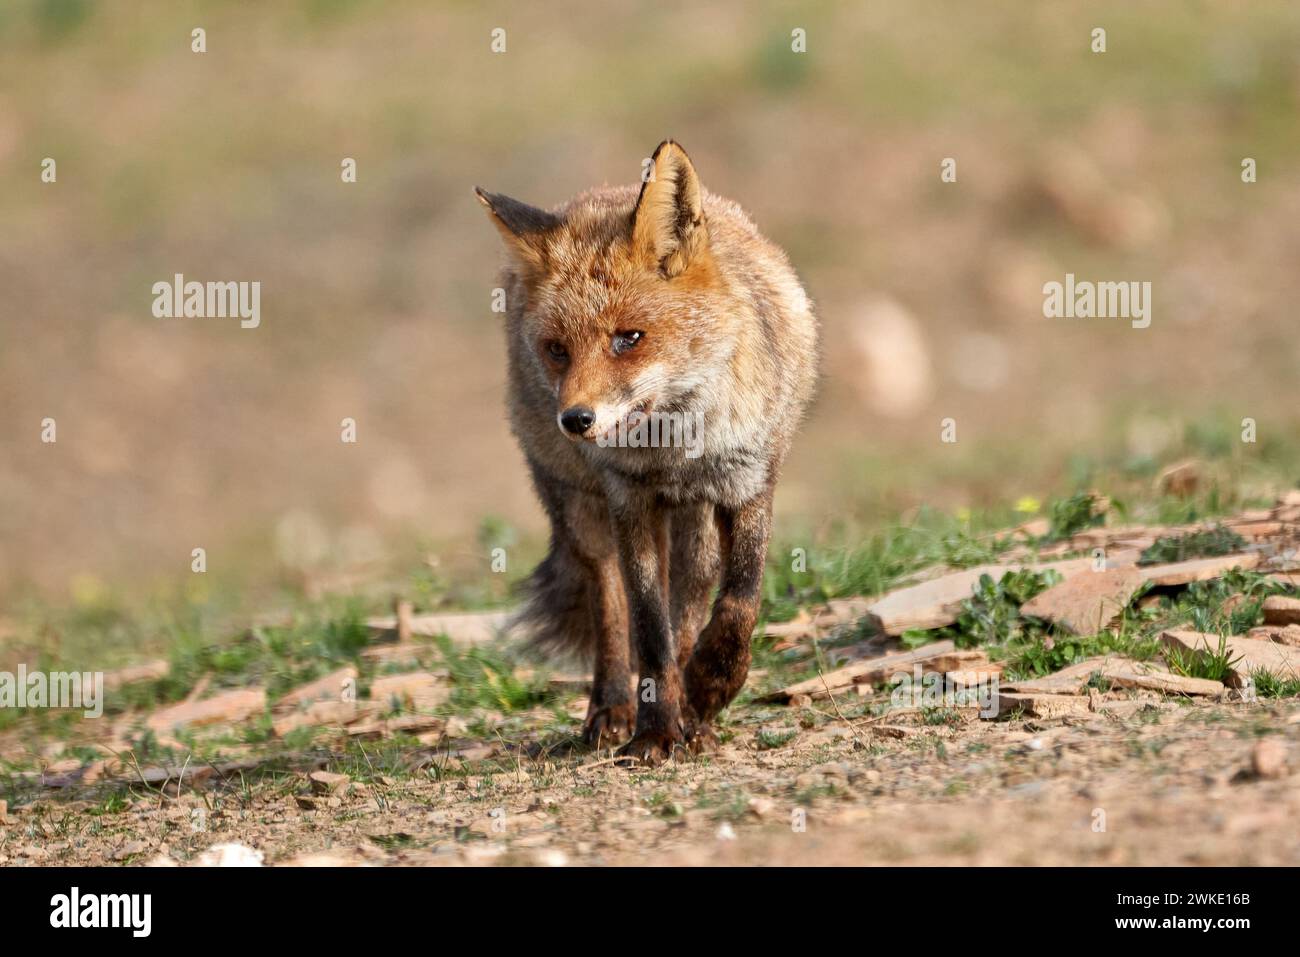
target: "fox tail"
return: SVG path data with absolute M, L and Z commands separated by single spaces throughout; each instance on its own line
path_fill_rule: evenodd
M 553 538 L 546 558 L 539 564 L 525 584 L 525 603 L 511 623 L 525 639 L 525 647 L 534 654 L 548 658 L 556 657 L 590 661 L 594 655 L 597 638 L 591 603 L 595 587 L 587 566 L 580 561 L 566 542 Z

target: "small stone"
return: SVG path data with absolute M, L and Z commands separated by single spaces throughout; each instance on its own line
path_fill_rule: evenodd
M 346 775 L 323 771 L 314 771 L 309 776 L 313 791 L 318 794 L 331 794 L 341 790 L 349 784 L 351 779 Z
M 142 841 L 130 841 L 114 853 L 113 858 L 118 861 L 122 861 L 134 856 L 144 853 L 148 849 L 148 845 Z
M 811 789 L 820 785 L 821 781 L 820 776 L 806 772 L 796 776 L 794 783 L 796 790 L 803 791 Z
M 1202 469 L 1200 463 L 1194 460 L 1187 460 L 1168 467 L 1157 478 L 1157 487 L 1163 494 L 1186 498 L 1195 493 L 1202 483 Z
M 1256 640 L 1272 641 L 1293 647 L 1300 647 L 1300 624 L 1289 624 L 1284 626 L 1264 625 L 1250 629 L 1245 637 Z
M 1264 738 L 1257 742 L 1252 751 L 1251 758 L 1252 769 L 1255 775 L 1260 778 L 1277 778 L 1282 776 L 1285 770 L 1286 760 L 1286 751 L 1283 742 L 1276 738 Z
M 846 764 L 838 762 L 833 762 L 818 766 L 812 769 L 813 773 L 819 774 L 826 778 L 834 778 L 843 780 L 847 780 L 849 768 Z
M 195 862 L 197 866 L 210 867 L 263 867 L 264 856 L 262 852 L 236 842 L 216 844 L 202 853 Z

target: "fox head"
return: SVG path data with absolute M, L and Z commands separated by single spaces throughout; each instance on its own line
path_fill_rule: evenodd
M 475 189 L 507 244 L 525 301 L 520 316 L 523 358 L 554 392 L 556 426 L 573 441 L 598 442 L 637 413 L 686 411 L 696 393 L 719 375 L 730 349 L 723 325 L 730 314 L 712 251 L 702 189 L 689 157 L 678 144 L 667 140 L 656 149 L 634 202 L 632 189 L 596 191 L 579 197 L 559 212 L 547 212 L 505 196 Z

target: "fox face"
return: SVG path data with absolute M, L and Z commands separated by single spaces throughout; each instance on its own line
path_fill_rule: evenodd
M 698 393 L 725 363 L 730 349 L 726 300 L 711 253 L 700 185 L 687 155 L 672 141 L 662 144 L 653 157 L 652 174 L 643 184 L 629 215 L 626 203 L 632 192 L 611 191 L 584 202 L 582 196 L 562 213 L 545 212 L 503 196 L 475 190 L 507 242 L 526 302 L 520 330 L 526 360 L 555 397 L 555 424 L 567 438 L 576 442 L 603 442 L 618 428 L 629 426 L 638 415 L 687 411 Z
M 704 316 L 697 305 L 698 291 L 687 295 L 661 288 L 667 281 L 635 262 L 602 262 L 589 269 L 583 278 L 564 274 L 549 278 L 536 310 L 525 320 L 524 335 L 533 348 L 541 372 L 556 398 L 556 425 L 574 441 L 599 441 L 636 416 L 682 409 L 705 380 L 701 373 L 708 365 L 709 335 Z M 617 248 L 611 252 L 616 259 L 625 253 Z

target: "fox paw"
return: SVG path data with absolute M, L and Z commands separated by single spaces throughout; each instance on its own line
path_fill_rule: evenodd
M 672 758 L 686 755 L 688 750 L 686 743 L 682 736 L 659 731 L 640 731 L 618 752 L 621 757 L 629 758 L 643 765 L 656 766 Z
M 622 744 L 631 737 L 635 725 L 636 713 L 636 703 L 628 702 L 597 707 L 593 702 L 584 721 L 582 735 L 585 745 L 595 748 Z
M 700 728 L 707 728 L 709 722 L 719 714 L 734 697 L 743 681 L 743 672 L 739 683 L 730 679 L 702 673 L 697 668 L 688 671 L 685 677 L 685 694 L 688 710 L 694 716 L 695 722 Z
M 693 755 L 699 755 L 716 751 L 720 746 L 720 742 L 712 727 L 707 724 L 697 724 L 688 731 L 686 743 L 689 750 Z

